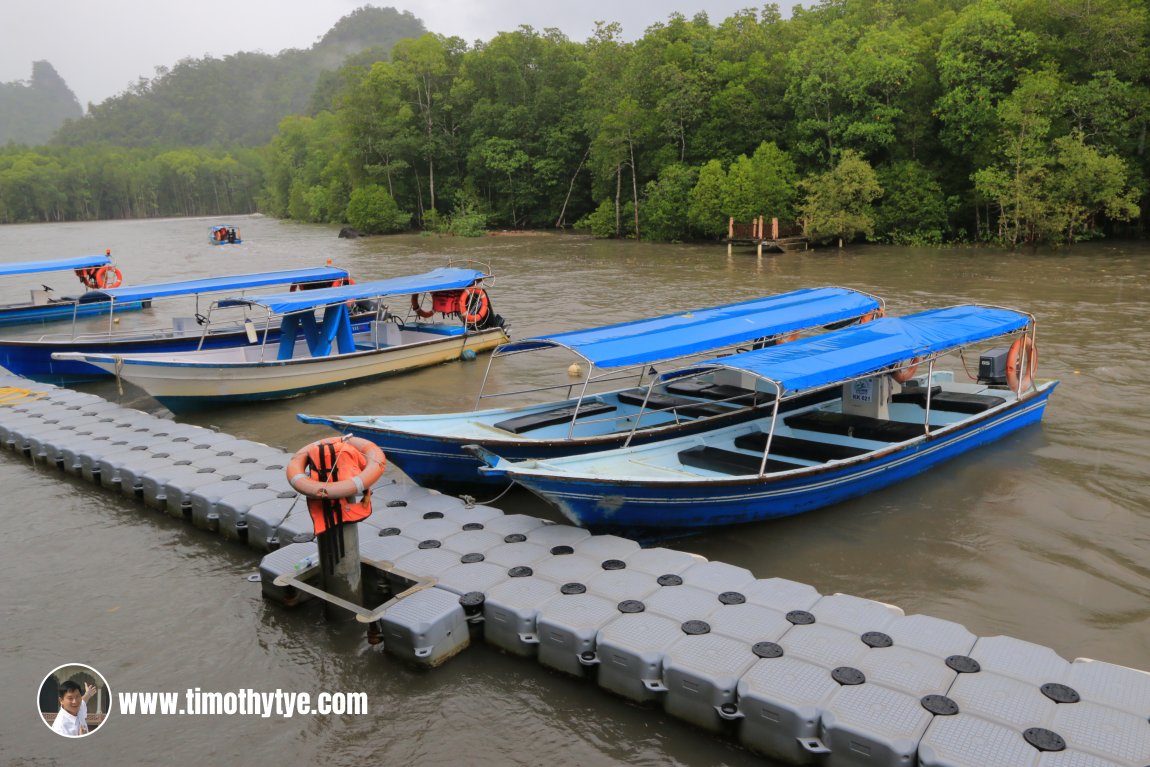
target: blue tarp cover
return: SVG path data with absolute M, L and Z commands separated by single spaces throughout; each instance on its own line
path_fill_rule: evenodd
M 0 264 L 0 276 L 68 270 L 103 266 L 111 263 L 111 259 L 105 255 L 84 256 L 37 261 L 10 262 Z
M 220 306 L 251 305 L 263 306 L 275 313 L 286 314 L 352 301 L 377 298 L 393 295 L 406 295 L 443 290 L 460 289 L 470 286 L 486 275 L 482 271 L 452 267 L 443 267 L 421 274 L 330 288 L 227 299 L 218 302 Z
M 117 302 L 137 301 L 145 299 L 237 290 L 258 287 L 305 282 L 334 281 L 348 276 L 347 270 L 331 267 L 306 268 L 247 274 L 212 277 L 176 282 L 148 284 L 95 291 L 90 292 L 103 294 Z
M 806 289 L 732 304 L 595 328 L 534 337 L 503 345 L 496 352 L 502 354 L 557 347 L 567 348 L 600 368 L 614 368 L 653 363 L 682 357 L 749 341 L 859 317 L 879 307 L 881 302 L 871 296 L 843 288 L 826 287 Z
M 694 368 L 698 372 L 711 366 L 743 371 L 781 384 L 785 394 L 861 377 L 904 362 L 997 337 L 1025 328 L 1032 318 L 1026 314 L 1004 309 L 966 305 L 961 305 L 900 317 L 885 318 L 833 332 L 765 349 L 707 361 Z

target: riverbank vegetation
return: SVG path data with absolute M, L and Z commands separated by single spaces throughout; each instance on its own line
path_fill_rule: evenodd
M 189 131 L 182 140 L 195 148 L 121 147 L 101 108 L 59 133 L 56 146 L 0 150 L 0 221 L 260 211 L 304 221 L 347 223 L 364 232 L 388 232 L 415 226 L 440 232 L 578 226 L 600 236 L 666 240 L 721 239 L 730 217 L 746 222 L 759 215 L 800 222 L 814 239 L 925 243 L 991 241 L 1012 245 L 1065 242 L 1141 231 L 1150 178 L 1145 139 L 1150 111 L 1150 14 L 1140 0 L 823 0 L 784 19 L 774 4 L 719 20 L 673 15 L 631 43 L 615 24 L 600 24 L 584 43 L 526 26 L 474 44 L 430 33 L 401 40 L 385 53 L 366 47 L 323 76 L 307 107 L 283 119 L 269 143 L 236 133 L 223 141 Z

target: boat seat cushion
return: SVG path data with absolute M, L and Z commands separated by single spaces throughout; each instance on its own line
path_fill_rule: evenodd
M 516 417 L 493 424 L 497 428 L 517 434 L 532 430 L 560 424 L 571 421 L 576 412 L 576 405 L 570 405 Z M 616 410 L 616 407 L 602 402 L 590 401 L 582 403 L 578 410 L 578 418 L 595 415 L 605 414 Z
M 833 460 L 841 460 L 856 457 L 873 451 L 866 448 L 828 443 L 819 441 L 786 436 L 775 434 L 771 441 L 771 455 L 781 455 L 821 463 Z M 737 437 L 734 444 L 739 448 L 761 452 L 766 448 L 767 434 L 763 432 L 754 432 Z
M 941 387 L 935 387 L 931 393 L 930 405 L 932 410 L 970 414 L 981 413 L 1005 403 L 1006 399 L 1000 396 L 941 391 Z M 922 407 L 926 407 L 926 391 L 922 387 L 916 390 L 906 391 L 893 395 L 892 401 L 916 404 Z
M 693 379 L 670 383 L 665 388 L 668 393 L 702 398 L 712 400 L 719 400 L 741 405 L 758 404 L 774 400 L 772 395 L 737 386 L 722 384 L 717 384 L 698 379 Z
M 678 458 L 683 465 L 729 475 L 759 475 L 762 457 L 710 446 L 697 446 L 678 452 Z M 773 459 L 767 461 L 766 469 L 767 473 L 803 468 L 801 464 Z
M 700 402 L 683 397 L 657 392 L 652 392 L 647 400 L 647 410 L 669 411 L 673 410 L 680 415 L 692 417 L 706 417 L 726 414 L 732 412 L 733 408 L 720 403 L 710 402 Z M 617 396 L 621 403 L 642 406 L 647 392 L 641 389 L 633 389 L 619 392 Z
M 910 423 L 835 412 L 815 410 L 789 416 L 783 420 L 790 428 L 885 442 L 901 442 L 924 435 L 924 426 L 920 423 Z

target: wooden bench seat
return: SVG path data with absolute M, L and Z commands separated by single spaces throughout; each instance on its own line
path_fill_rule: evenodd
M 711 383 L 700 379 L 691 379 L 669 383 L 665 388 L 667 393 L 729 402 L 733 404 L 746 405 L 765 403 L 774 400 L 772 395 L 737 386 Z
M 740 476 L 745 475 L 759 475 L 762 457 L 710 446 L 697 446 L 678 452 L 678 459 L 683 465 L 720 473 Z M 773 459 L 767 461 L 766 469 L 767 473 L 803 468 L 801 464 Z
M 570 422 L 576 414 L 576 406 L 570 405 L 508 419 L 494 424 L 496 428 L 518 434 L 537 429 Z M 578 408 L 578 418 L 595 415 L 600 415 L 615 411 L 617 407 L 602 402 L 592 401 L 583 403 Z
M 1006 399 L 1000 396 L 941 391 L 941 387 L 933 387 L 931 393 L 930 406 L 932 410 L 970 414 L 978 414 L 1005 403 Z M 892 401 L 905 403 L 916 404 L 925 408 L 926 404 L 926 391 L 923 386 L 893 395 Z
M 714 402 L 700 402 L 683 397 L 657 392 L 652 392 L 646 402 L 647 410 L 673 411 L 680 415 L 691 417 L 706 417 L 726 414 L 732 412 L 733 407 Z M 645 390 L 639 389 L 620 391 L 617 396 L 621 403 L 643 406 L 646 395 Z
M 793 429 L 832 434 L 883 442 L 901 442 L 923 435 L 925 427 L 920 423 L 909 423 L 841 413 L 815 410 L 789 416 L 783 421 Z
M 873 451 L 871 449 L 845 445 L 841 445 L 775 434 L 771 441 L 771 455 L 781 455 L 821 463 L 833 460 L 841 460 L 856 457 Z M 754 432 L 737 437 L 734 444 L 739 448 L 761 452 L 766 448 L 767 434 L 763 432 Z

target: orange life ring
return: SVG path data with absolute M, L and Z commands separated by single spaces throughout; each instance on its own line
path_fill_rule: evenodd
M 916 357 L 910 361 L 908 365 L 892 373 L 891 376 L 893 380 L 901 384 L 908 382 L 913 378 L 917 370 L 919 362 L 921 358 Z
M 490 302 L 485 290 L 480 287 L 470 287 L 461 291 L 458 301 L 458 312 L 467 324 L 478 325 L 488 317 Z
M 859 324 L 867 323 L 873 320 L 879 319 L 885 317 L 885 310 L 883 307 L 879 307 L 868 313 L 859 319 Z
M 100 268 L 95 276 L 95 287 L 102 289 L 118 288 L 122 283 L 122 273 L 117 267 L 108 265 Z
M 1029 335 L 1023 335 L 1016 339 L 1008 350 L 1006 369 L 1007 384 L 1011 390 L 1018 391 L 1028 389 L 1032 386 L 1037 366 L 1037 351 L 1032 339 Z M 1025 356 L 1025 365 L 1023 360 Z
M 800 331 L 796 331 L 784 337 L 781 337 L 775 342 L 780 344 L 792 342 L 798 339 L 800 335 Z
M 306 497 L 316 535 L 334 527 L 366 518 L 371 512 L 371 486 L 381 478 L 385 465 L 385 458 L 381 449 L 370 441 L 355 437 L 333 437 L 308 444 L 295 453 L 287 465 L 286 474 L 291 487 Z M 357 494 L 363 496 L 359 504 L 352 501 Z
M 339 278 L 333 281 L 331 285 L 332 288 L 341 287 L 347 285 L 355 285 L 356 283 L 354 279 L 350 277 L 344 278 Z
M 411 297 L 411 309 L 421 318 L 431 318 L 435 312 L 431 310 L 424 310 L 421 305 L 420 294 L 413 294 Z

